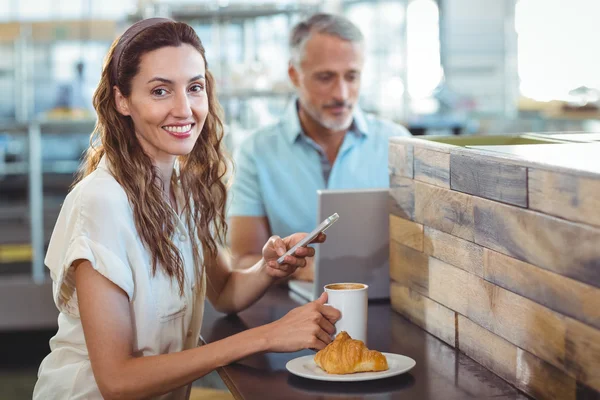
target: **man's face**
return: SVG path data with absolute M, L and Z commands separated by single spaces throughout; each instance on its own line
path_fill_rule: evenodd
M 299 68 L 290 63 L 289 74 L 291 79 L 298 92 L 300 104 L 304 111 L 324 128 L 335 131 L 347 130 L 352 122 L 352 114 L 359 96 L 361 76 L 363 65 L 363 44 L 350 42 L 331 35 L 315 33 L 306 42 Z

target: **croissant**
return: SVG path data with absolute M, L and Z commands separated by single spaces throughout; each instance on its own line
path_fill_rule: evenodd
M 334 341 L 329 344 L 315 355 L 314 360 L 317 365 L 326 372 L 332 374 L 348 374 L 360 372 L 383 371 L 388 369 L 387 361 L 384 355 L 377 351 L 368 349 L 362 341 L 352 339 L 347 332 L 343 331 L 336 336 Z

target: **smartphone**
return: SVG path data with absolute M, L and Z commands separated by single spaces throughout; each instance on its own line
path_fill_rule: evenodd
M 313 240 L 322 232 L 323 232 L 336 222 L 339 218 L 339 214 L 335 213 L 327 218 L 309 234 L 303 239 L 291 248 L 282 256 L 276 261 L 280 264 L 284 264 L 283 263 L 285 256 L 289 255 L 293 255 L 298 248 L 303 247 L 309 244 Z

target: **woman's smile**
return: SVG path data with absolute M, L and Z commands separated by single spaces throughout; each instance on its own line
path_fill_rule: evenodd
M 194 123 L 185 123 L 187 124 L 182 124 L 166 125 L 162 126 L 162 130 L 163 129 L 173 136 L 180 139 L 185 139 L 191 136 L 192 130 L 196 124 Z

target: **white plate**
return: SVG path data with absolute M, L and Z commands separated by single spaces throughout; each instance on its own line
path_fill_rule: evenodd
M 304 356 L 289 361 L 286 365 L 287 370 L 293 374 L 305 378 L 326 381 L 362 381 L 380 379 L 386 378 L 402 374 L 412 369 L 417 363 L 411 358 L 402 355 L 390 353 L 381 353 L 386 357 L 388 365 L 388 370 L 377 372 L 366 372 L 340 375 L 336 374 L 328 374 L 316 365 L 314 361 L 314 355 Z

